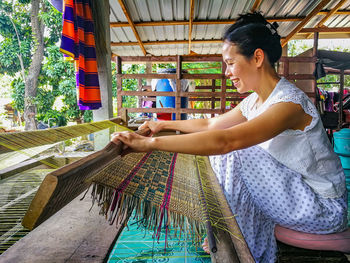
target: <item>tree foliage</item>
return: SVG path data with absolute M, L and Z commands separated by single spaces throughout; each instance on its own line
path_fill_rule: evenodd
M 37 113 L 36 118 L 46 123 L 53 118 L 56 125 L 64 125 L 69 121 L 91 121 L 92 117 L 91 111 L 80 111 L 77 105 L 76 93 L 75 74 L 73 63 L 65 60 L 59 49 L 58 44 L 62 28 L 62 14 L 52 7 L 47 0 L 42 3 L 38 18 L 45 24 L 44 47 L 44 58 L 38 80 L 38 86 L 36 95 L 34 101 L 37 108 Z M 14 78 L 11 85 L 13 102 L 13 106 L 22 113 L 24 109 L 24 91 L 25 87 L 24 82 L 29 68 L 32 61 L 32 55 L 35 42 L 33 38 L 29 12 L 31 5 L 31 0 L 17 0 L 12 1 L 0 1 L 0 76 L 6 73 Z M 55 108 L 55 104 L 61 105 L 59 108 Z
M 22 59 L 24 68 L 28 68 L 30 64 L 31 60 L 32 35 L 32 31 L 30 23 L 30 17 L 28 11 L 28 4 L 23 4 L 17 1 L 12 2 L 0 1 L 0 33 L 2 40 L 0 43 L 0 74 L 6 73 L 9 75 L 13 76 L 22 70 L 19 55 Z

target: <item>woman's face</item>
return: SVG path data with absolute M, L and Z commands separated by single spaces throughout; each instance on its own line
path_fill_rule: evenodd
M 239 93 L 244 93 L 254 89 L 257 82 L 255 71 L 257 70 L 256 64 L 254 62 L 254 58 L 249 59 L 239 53 L 238 48 L 236 45 L 228 42 L 224 42 L 223 47 L 222 56 L 223 54 L 223 59 L 227 66 L 225 73 L 226 76 L 229 77 L 235 87 Z

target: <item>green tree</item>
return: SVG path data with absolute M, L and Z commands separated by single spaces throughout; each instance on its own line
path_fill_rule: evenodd
M 13 76 L 20 71 L 20 77 L 13 82 L 13 88 L 17 91 L 21 87 L 20 80 L 24 83 L 24 103 L 16 103 L 24 110 L 25 130 L 36 129 L 35 117 L 37 110 L 37 94 L 42 63 L 46 52 L 45 48 L 54 45 L 59 38 L 61 14 L 52 7 L 47 0 L 15 0 L 11 2 L 0 1 L 0 34 L 2 38 L 0 45 L 0 73 L 6 73 Z M 18 98 L 17 94 L 13 95 Z
M 23 112 L 28 107 L 33 116 L 35 114 L 37 119 L 47 123 L 51 119 L 55 119 L 56 125 L 64 125 L 69 120 L 80 122 L 81 120 L 88 121 L 92 120 L 92 115 L 91 111 L 80 111 L 77 105 L 74 64 L 65 60 L 60 52 L 57 45 L 62 29 L 62 14 L 56 10 L 45 0 L 14 0 L 12 3 L 1 1 L 0 6 L 0 74 L 6 73 L 14 77 L 11 85 L 12 89 L 12 96 L 15 108 Z M 63 101 L 63 106 L 59 109 L 53 109 L 54 104 L 59 98 Z M 31 9 L 31 16 L 27 11 Z M 38 15 L 33 16 L 34 12 Z
M 23 80 L 25 77 L 25 70 L 30 66 L 31 60 L 31 53 L 32 39 L 31 37 L 32 31 L 30 23 L 30 17 L 27 11 L 28 9 L 28 3 L 22 3 L 15 1 L 12 4 L 4 1 L 0 1 L 0 35 L 2 39 L 0 42 L 0 74 L 6 73 L 11 76 L 14 76 L 17 72 L 21 72 Z

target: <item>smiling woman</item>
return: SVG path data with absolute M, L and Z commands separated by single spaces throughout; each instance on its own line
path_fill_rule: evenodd
M 154 137 L 145 137 L 132 133 L 120 133 L 114 134 L 112 141 L 122 141 L 132 151 L 147 151 L 158 150 L 210 156 L 211 164 L 219 181 L 227 199 L 256 262 L 275 262 L 277 249 L 274 234 L 275 225 L 303 232 L 318 234 L 325 234 L 344 231 L 347 226 L 347 204 L 344 172 L 339 159 L 333 151 L 323 127 L 320 117 L 315 107 L 306 94 L 284 78 L 280 78 L 275 71 L 273 65 L 281 56 L 280 37 L 277 32 L 277 25 L 268 23 L 258 12 L 240 16 L 236 23 L 224 32 L 223 58 L 227 66 L 226 74 L 240 93 L 255 91 L 231 111 L 211 119 L 198 119 L 178 121 L 146 122 L 140 128 L 150 128 L 152 135 L 162 130 L 177 130 L 187 134 L 175 136 Z

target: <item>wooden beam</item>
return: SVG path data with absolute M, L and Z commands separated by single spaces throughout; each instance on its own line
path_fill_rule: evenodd
M 251 9 L 251 12 L 255 12 L 259 7 L 262 1 L 263 0 L 255 0 L 255 1 Z
M 144 62 L 165 63 L 169 63 L 176 62 L 177 60 L 176 56 L 120 56 L 121 61 L 124 63 L 137 63 Z M 194 63 L 201 62 L 222 62 L 222 56 L 219 54 L 209 54 L 203 55 L 199 54 L 197 55 L 183 55 L 182 57 L 182 61 L 185 62 L 196 62 Z
M 306 17 L 300 16 L 302 17 L 277 17 L 267 18 L 266 20 L 271 23 L 274 22 L 290 22 L 301 21 Z
M 350 33 L 346 32 L 320 32 L 319 37 L 321 39 L 329 39 L 329 40 L 337 38 L 338 39 L 347 39 L 350 37 Z M 307 33 L 298 33 L 292 38 L 293 40 L 302 39 L 308 39 L 304 36 L 307 36 Z
M 172 41 L 153 41 L 143 42 L 143 45 L 162 45 L 181 44 L 187 44 L 190 42 L 186 40 L 174 40 Z M 222 40 L 220 39 L 210 39 L 206 40 L 192 40 L 191 42 L 196 44 L 215 43 L 222 43 Z M 113 42 L 112 41 L 111 46 L 134 46 L 140 44 L 137 42 Z
M 302 20 L 292 32 L 288 34 L 284 40 L 282 42 L 282 47 L 296 34 L 320 11 L 325 6 L 331 1 L 329 0 L 322 0 L 306 17 L 306 18 Z
M 180 91 L 179 96 L 182 97 L 215 97 L 219 98 L 223 95 L 228 98 L 228 97 L 233 98 L 239 98 L 248 96 L 251 93 L 243 93 L 243 94 L 235 92 L 224 92 L 226 93 L 220 92 L 184 92 Z M 121 91 L 121 96 L 160 96 L 175 97 L 177 93 L 171 92 L 150 91 Z
M 169 74 L 157 73 L 159 74 L 153 73 L 149 73 L 151 74 L 117 74 L 118 79 L 120 77 L 123 79 L 164 79 L 162 78 L 171 79 L 176 79 L 176 75 L 174 74 Z M 225 78 L 225 74 L 193 74 L 186 73 L 182 74 L 182 79 L 218 79 Z
M 339 10 L 333 15 L 350 15 L 350 10 Z M 327 10 L 323 10 L 325 11 L 321 11 L 316 15 L 328 15 L 326 14 L 330 11 Z
M 184 20 L 180 20 L 176 21 L 156 21 L 138 22 L 134 22 L 135 27 L 157 26 L 167 26 L 174 25 L 172 26 L 183 25 L 188 25 L 190 21 Z M 194 20 L 192 21 L 192 25 L 210 25 L 215 24 L 231 24 L 235 23 L 236 19 L 224 19 L 222 20 Z M 286 22 L 301 21 L 306 17 L 297 17 L 291 16 L 293 17 L 276 17 L 267 18 L 265 19 L 269 22 Z M 129 27 L 130 25 L 129 23 L 123 22 L 112 22 L 111 24 L 110 22 L 110 27 Z
M 175 108 L 125 108 L 128 112 L 133 113 L 179 113 L 183 113 L 196 114 L 194 113 L 201 114 L 209 114 L 211 113 L 216 114 L 220 114 L 223 112 L 219 109 L 213 109 L 215 110 L 209 109 L 188 109 L 182 108 L 177 111 Z
M 286 62 L 286 61 L 290 62 L 301 63 L 308 63 L 306 62 L 314 63 L 316 62 L 316 58 L 310 57 L 294 57 L 282 56 L 279 61 L 282 62 Z
M 321 27 L 319 28 L 304 28 L 299 31 L 299 33 L 309 33 L 318 32 L 323 33 L 321 32 L 332 33 L 336 33 L 340 32 L 345 33 L 350 33 L 350 27 L 334 27 L 330 28 L 326 27 Z
M 170 79 L 174 79 L 176 78 L 175 74 L 171 74 L 153 73 L 150 73 L 146 74 L 122 74 L 119 76 L 123 79 L 164 79 L 162 78 Z
M 192 33 L 193 22 L 194 8 L 194 0 L 190 0 L 190 9 L 189 24 L 189 28 L 188 45 L 188 54 L 191 54 L 191 49 Z
M 62 167 L 46 175 L 27 211 L 22 221 L 23 226 L 31 230 L 39 225 L 50 217 L 82 193 L 90 184 L 89 179 L 116 158 L 123 151 L 123 144 L 120 142 L 114 143 L 110 142 L 105 148 L 77 161 Z M 142 135 L 147 135 L 149 131 L 144 130 L 136 132 Z
M 212 102 L 219 101 L 222 99 L 220 98 L 208 98 L 210 97 L 198 98 L 191 97 L 190 96 L 189 101 L 208 101 Z M 238 102 L 244 99 L 243 97 L 236 98 L 232 98 L 228 97 L 227 96 L 226 101 L 236 101 Z M 214 109 L 213 106 L 212 104 L 212 109 Z M 214 106 L 215 108 L 215 105 Z
M 144 55 L 148 54 L 147 53 L 141 40 L 135 26 L 133 21 L 130 16 L 124 3 L 123 0 L 118 0 L 119 4 L 123 11 L 125 15 L 132 30 L 133 31 L 139 45 Z
M 186 40 L 176 40 L 174 41 L 153 41 L 143 42 L 143 45 L 163 45 L 168 44 L 166 45 L 175 44 L 186 44 L 189 42 Z M 113 42 L 112 41 L 111 46 L 133 46 L 138 45 L 138 42 Z

